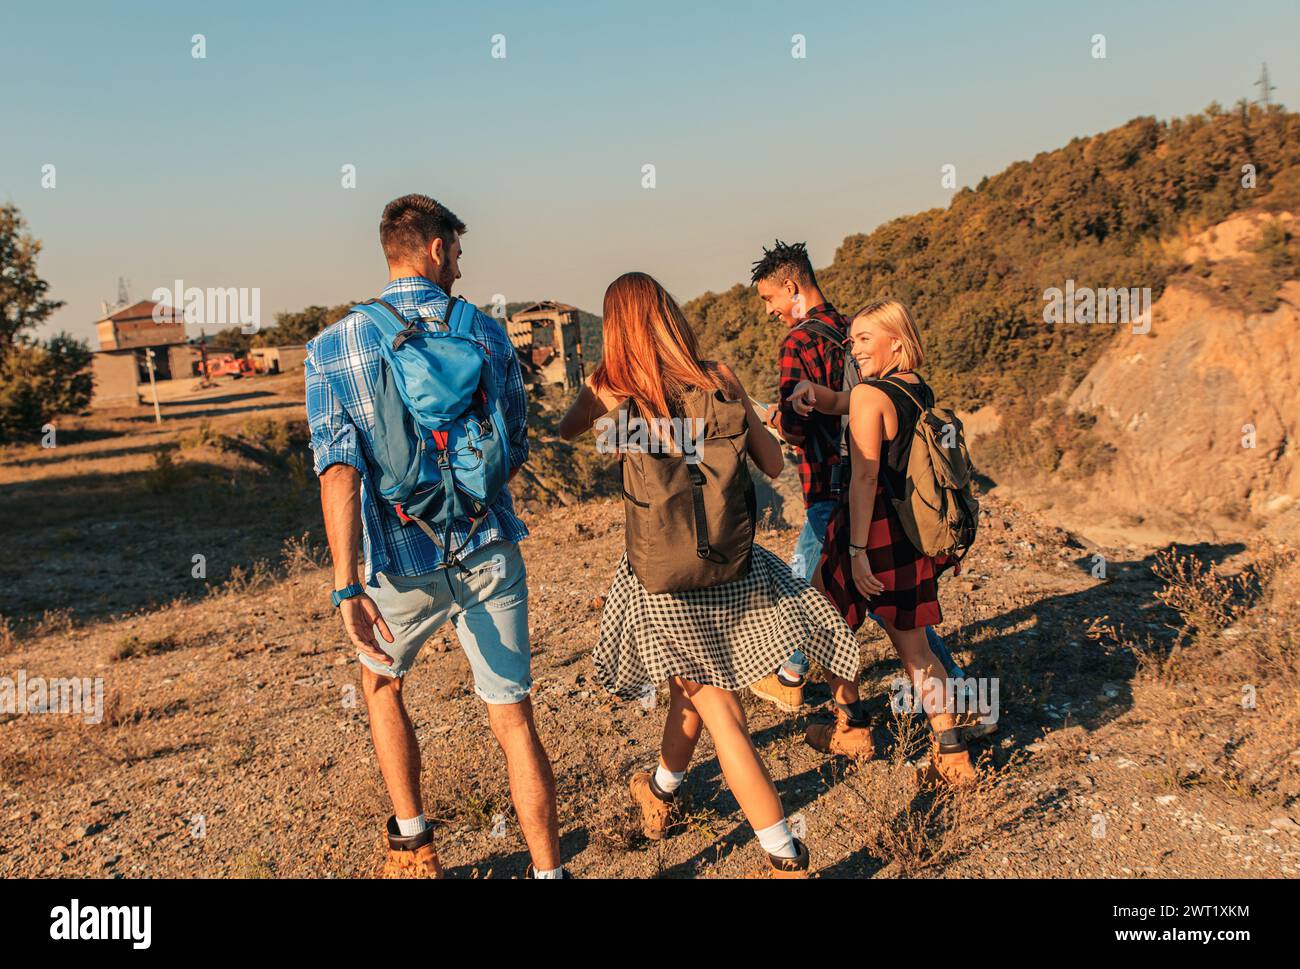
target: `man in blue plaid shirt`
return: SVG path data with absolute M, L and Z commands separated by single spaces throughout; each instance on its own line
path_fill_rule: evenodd
M 402 681 L 424 643 L 445 621 L 453 622 L 473 673 L 476 693 L 487 703 L 489 723 L 508 760 L 512 800 L 534 863 L 529 873 L 539 878 L 567 877 L 559 858 L 554 778 L 536 729 L 529 694 L 531 686 L 527 577 L 518 544 L 529 532 L 516 515 L 508 486 L 493 502 L 485 521 L 471 536 L 463 522 L 452 533 L 459 566 L 445 567 L 441 550 L 421 529 L 404 523 L 376 496 L 369 469 L 375 452 L 374 393 L 380 370 L 379 331 L 362 314 L 352 312 L 310 341 L 305 366 L 306 398 L 315 470 L 320 479 L 323 514 L 334 566 L 334 600 L 362 666 L 362 684 L 379 764 L 395 810 L 387 825 L 388 855 L 383 874 L 394 877 L 440 877 L 442 872 L 421 803 L 419 747 L 402 699 Z M 464 223 L 440 203 L 424 195 L 407 195 L 388 204 L 381 219 L 380 236 L 391 279 L 381 295 L 411 326 L 443 321 L 459 270 Z M 485 349 L 506 419 L 512 479 L 528 456 L 527 400 L 518 359 L 499 320 L 476 311 L 472 330 Z M 357 558 L 364 537 L 364 586 Z

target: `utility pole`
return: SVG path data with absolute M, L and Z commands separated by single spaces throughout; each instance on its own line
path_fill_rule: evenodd
M 155 379 L 155 368 L 154 364 L 155 354 L 153 348 L 147 348 L 146 352 L 149 376 L 155 414 L 156 423 L 161 424 L 162 420 Z
M 1271 92 L 1277 88 L 1270 84 L 1266 61 L 1262 65 L 1260 79 L 1253 84 L 1261 89 L 1261 97 L 1255 102 L 1261 105 L 1267 110 L 1271 104 Z
M 206 387 L 209 383 L 207 358 L 206 349 L 206 339 L 204 330 L 200 327 L 200 336 L 199 345 L 201 360 L 200 387 Z

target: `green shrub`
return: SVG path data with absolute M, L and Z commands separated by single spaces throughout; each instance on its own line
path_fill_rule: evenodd
M 91 354 L 87 344 L 62 333 L 45 342 L 20 342 L 7 347 L 0 346 L 0 443 L 40 438 L 42 427 L 58 415 L 82 411 L 89 405 L 93 387 L 92 377 L 88 369 Z

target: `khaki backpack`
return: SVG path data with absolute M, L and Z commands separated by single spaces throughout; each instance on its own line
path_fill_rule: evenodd
M 684 417 L 703 419 L 698 436 L 692 432 L 693 454 L 620 448 L 627 552 L 630 568 L 649 593 L 677 592 L 714 586 L 742 579 L 748 572 L 755 528 L 756 498 L 747 463 L 747 423 L 744 402 L 725 400 L 722 393 L 696 389 L 683 400 Z M 635 400 L 625 403 L 626 421 L 640 415 Z
M 885 378 L 887 382 L 903 390 L 920 410 L 908 458 L 903 497 L 890 497 L 906 533 L 916 548 L 927 556 L 947 555 L 962 558 L 974 542 L 978 525 L 979 505 L 973 490 L 973 467 L 964 438 L 962 423 L 950 408 L 937 406 L 926 409 L 905 381 Z

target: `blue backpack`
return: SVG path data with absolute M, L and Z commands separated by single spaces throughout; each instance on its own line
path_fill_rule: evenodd
M 504 416 L 488 361 L 488 350 L 473 337 L 471 326 L 476 309 L 459 296 L 449 301 L 444 320 L 425 326 L 409 323 L 392 306 L 380 299 L 371 299 L 351 308 L 371 321 L 380 333 L 381 362 L 374 398 L 374 447 L 372 479 L 382 499 L 406 525 L 415 524 L 438 545 L 446 565 L 459 565 L 458 559 L 509 478 L 509 453 Z M 457 550 L 450 549 L 454 522 L 468 522 L 468 534 Z

